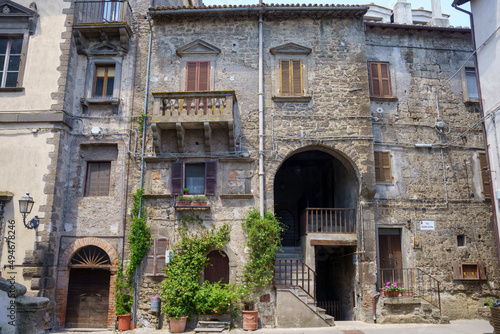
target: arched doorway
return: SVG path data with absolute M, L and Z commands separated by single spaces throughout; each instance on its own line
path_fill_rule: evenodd
M 102 249 L 94 245 L 91 245 L 80 248 L 72 257 L 69 264 L 70 272 L 68 290 L 66 320 L 66 328 L 107 328 L 108 316 L 110 281 L 110 270 L 111 262 L 107 253 Z
M 219 281 L 226 284 L 229 283 L 229 260 L 227 255 L 222 251 L 214 250 L 208 254 L 209 261 L 204 271 L 204 280 L 212 283 L 219 282 Z

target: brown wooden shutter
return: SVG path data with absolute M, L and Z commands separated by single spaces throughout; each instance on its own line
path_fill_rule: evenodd
M 281 96 L 290 96 L 291 94 L 290 79 L 290 61 L 288 60 L 281 60 Z
M 480 152 L 478 155 L 480 163 L 482 180 L 484 197 L 487 199 L 491 198 L 491 192 L 488 174 L 488 168 L 485 153 Z
M 178 161 L 172 163 L 172 194 L 174 195 L 178 195 L 182 194 L 183 186 L 183 162 Z
M 145 259 L 144 270 L 144 275 L 148 276 L 153 275 L 154 275 L 155 263 L 155 241 L 153 238 L 151 241 L 151 245 L 148 251 L 147 255 Z
M 87 175 L 85 191 L 85 196 L 109 196 L 110 176 L 111 162 L 87 162 Z
M 186 74 L 186 91 L 196 91 L 197 89 L 197 71 L 199 62 L 187 62 L 186 67 L 187 65 Z
M 302 61 L 300 60 L 293 60 L 293 65 L 292 84 L 292 88 L 293 96 L 302 96 L 303 91 L 302 82 Z
M 376 180 L 378 182 L 392 182 L 391 166 L 390 157 L 390 152 L 378 151 L 374 151 Z
M 487 280 L 486 271 L 486 266 L 485 262 L 478 262 L 479 280 Z
M 390 78 L 389 63 L 373 62 L 369 62 L 370 79 L 371 91 L 371 96 L 376 97 L 391 97 Z
M 216 193 L 216 161 L 207 161 L 205 167 L 205 194 L 208 195 L 215 195 Z
M 460 264 L 457 262 L 453 261 L 452 264 L 452 271 L 453 279 L 455 280 L 459 280 L 463 279 L 463 273 L 461 264 Z
M 163 270 L 165 266 L 166 262 L 165 255 L 169 245 L 169 239 L 165 237 L 159 237 L 156 239 L 155 256 L 155 276 L 160 276 L 164 275 Z

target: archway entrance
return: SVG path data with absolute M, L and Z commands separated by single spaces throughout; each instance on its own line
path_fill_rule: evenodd
M 70 272 L 67 301 L 66 324 L 66 328 L 107 328 L 108 318 L 110 279 L 110 269 L 111 263 L 108 254 L 102 249 L 96 246 L 90 245 L 79 249 L 72 257 L 69 264 Z
M 347 168 L 339 159 L 327 153 L 317 150 L 312 150 L 295 154 L 283 162 L 275 176 L 274 189 L 275 212 L 287 229 L 282 236 L 282 246 L 299 246 L 301 242 L 301 236 L 312 230 L 300 223 L 305 214 L 312 214 L 306 209 L 324 209 L 318 217 L 314 216 L 316 232 L 333 232 L 334 228 L 337 232 L 345 232 L 349 230 L 344 226 L 327 226 L 329 216 L 334 214 L 345 215 L 352 213 L 334 213 L 326 209 L 343 208 L 355 208 L 357 200 L 357 183 L 355 175 L 351 168 Z M 352 223 L 353 216 L 346 217 Z

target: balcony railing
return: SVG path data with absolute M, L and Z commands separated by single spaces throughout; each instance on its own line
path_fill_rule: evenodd
M 302 234 L 319 233 L 356 233 L 356 227 L 355 220 L 356 222 L 355 209 L 341 208 L 307 208 L 302 214 L 301 220 L 302 224 Z
M 408 291 L 412 291 L 414 296 L 417 296 L 425 300 L 436 307 L 441 311 L 440 296 L 440 282 L 419 268 L 403 268 L 399 269 L 389 268 L 378 268 L 378 288 L 382 289 L 384 285 L 388 282 L 392 283 L 397 282 L 398 286 L 402 286 Z
M 131 13 L 132 11 L 128 1 L 124 0 L 100 0 L 92 1 L 76 1 L 75 6 L 75 18 L 74 25 L 81 25 L 104 24 L 119 23 L 126 23 L 130 26 Z

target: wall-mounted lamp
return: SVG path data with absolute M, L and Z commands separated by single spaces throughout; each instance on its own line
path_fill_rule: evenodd
M 25 193 L 27 194 L 19 199 L 19 205 L 20 213 L 22 214 L 23 218 L 23 222 L 26 228 L 31 229 L 37 228 L 39 225 L 39 218 L 40 217 L 36 216 L 27 223 L 26 222 L 26 216 L 31 213 L 34 203 L 33 198 L 29 196 L 29 193 Z

